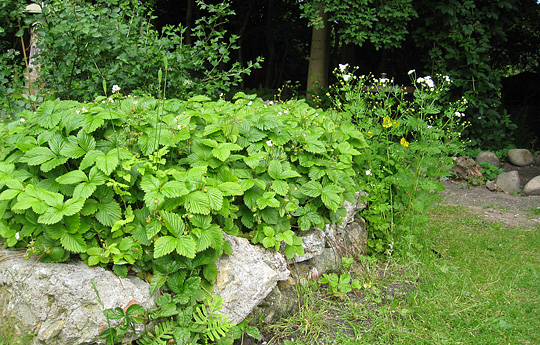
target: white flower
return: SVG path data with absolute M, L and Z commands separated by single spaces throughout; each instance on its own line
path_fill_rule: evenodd
M 412 70 L 410 70 L 408 71 L 408 75 L 410 75 L 416 72 L 415 71 L 413 68 Z
M 15 235 L 15 239 L 18 240 L 20 239 L 20 235 L 19 232 L 16 232 Z
M 121 89 L 118 85 L 114 84 L 116 85 L 113 85 L 112 90 L 113 93 L 116 92 L 120 91 Z
M 181 130 L 185 127 L 179 124 L 178 126 L 177 124 L 177 129 L 180 130 Z
M 250 106 L 254 103 L 251 101 L 250 101 L 246 104 L 249 106 Z
M 349 64 L 339 64 L 339 69 L 342 73 L 343 72 L 347 69 L 348 65 Z
M 479 115 L 478 120 L 481 120 L 483 118 L 480 116 Z
M 21 117 L 19 120 L 22 124 L 23 123 L 25 122 L 25 119 Z
M 371 170 L 366 170 L 365 174 L 369 176 L 370 174 L 371 176 Z
M 109 97 L 108 99 L 110 103 L 114 103 L 114 99 Z
M 429 125 L 428 124 L 427 129 L 431 129 L 432 127 L 433 126 Z
M 428 87 L 433 88 L 434 88 L 434 83 L 430 76 L 426 76 L 425 79 L 425 83 Z
M 451 78 L 448 76 L 444 76 L 444 80 L 449 83 L 451 82 Z
M 80 110 L 84 113 L 88 112 L 88 110 L 84 107 Z
M 135 105 L 139 104 L 138 103 L 138 101 L 133 101 L 132 103 Z
M 423 77 L 419 77 L 417 80 L 417 84 L 418 83 L 420 84 L 424 82 L 424 78 Z
M 282 114 L 281 110 L 280 112 L 278 112 L 277 116 L 281 116 Z
M 344 81 L 348 81 L 350 79 L 351 75 L 350 74 L 347 74 L 343 75 L 343 77 Z
M 283 113 L 287 114 L 288 112 L 288 110 L 284 110 L 285 111 Z
M 266 141 L 267 146 L 272 147 L 273 145 L 273 144 L 272 140 L 267 140 L 269 141 Z
M 456 111 L 455 114 L 456 117 L 462 117 L 466 114 L 462 113 L 458 112 L 460 111 Z

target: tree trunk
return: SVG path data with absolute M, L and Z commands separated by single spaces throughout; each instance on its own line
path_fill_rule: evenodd
M 307 98 L 310 99 L 315 94 L 319 93 L 321 89 L 328 87 L 328 77 L 330 49 L 330 29 L 328 20 L 328 16 L 324 11 L 323 4 L 318 2 L 319 15 L 322 19 L 323 24 L 323 28 L 313 28 L 308 72 L 307 89 Z

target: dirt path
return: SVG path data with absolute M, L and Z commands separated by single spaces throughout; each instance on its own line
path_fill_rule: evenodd
M 540 225 L 540 214 L 531 212 L 533 209 L 540 213 L 540 196 L 529 196 L 511 195 L 500 192 L 492 192 L 481 186 L 476 187 L 470 186 L 463 182 L 447 181 L 445 183 L 446 190 L 441 192 L 445 202 L 451 205 L 458 205 L 467 207 L 467 212 L 478 215 L 487 221 L 499 222 L 503 222 L 511 226 L 531 226 Z

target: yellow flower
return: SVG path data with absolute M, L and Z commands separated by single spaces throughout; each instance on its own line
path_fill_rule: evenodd
M 372 131 L 368 131 L 367 134 L 368 134 L 370 138 L 372 138 L 374 134 Z
M 405 147 L 409 147 L 409 143 L 406 139 L 402 137 L 400 141 L 400 144 L 404 146 Z
M 390 117 L 389 116 L 385 116 L 383 119 L 383 121 L 382 125 L 384 128 L 388 128 L 392 126 L 393 123 Z

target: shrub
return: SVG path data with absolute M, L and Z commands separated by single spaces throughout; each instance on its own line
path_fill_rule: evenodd
M 164 72 L 168 75 L 167 96 L 185 98 L 189 95 L 200 94 L 217 95 L 228 90 L 239 83 L 242 75 L 259 66 L 257 62 L 250 62 L 245 66 L 230 61 L 230 52 L 238 48 L 236 35 L 228 35 L 222 24 L 234 13 L 225 2 L 215 5 L 208 5 L 199 0 L 197 4 L 204 16 L 196 21 L 191 33 L 195 43 L 187 45 L 184 39 L 186 29 L 179 26 L 165 26 L 160 33 L 151 26 L 152 17 L 149 10 L 142 2 L 133 0 L 119 1 L 92 1 L 52 1 L 47 4 L 40 19 L 41 26 L 40 30 L 42 53 L 39 58 L 42 74 L 46 87 L 53 90 L 58 97 L 71 100 L 88 101 L 102 94 L 100 86 L 102 80 L 121 85 L 126 93 L 136 92 L 157 95 L 160 91 L 155 75 L 166 59 L 170 62 Z

